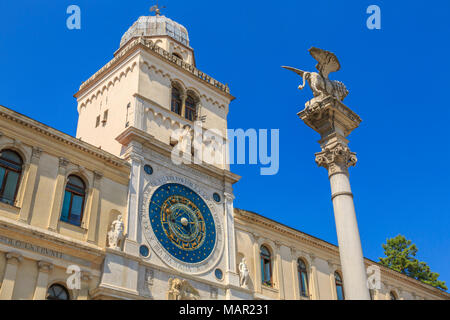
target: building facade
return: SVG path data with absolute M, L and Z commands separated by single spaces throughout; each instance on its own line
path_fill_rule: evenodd
M 248 299 L 331 300 L 345 298 L 345 288 L 340 271 L 339 251 L 336 246 L 251 212 L 234 208 L 233 185 L 241 179 L 223 162 L 196 162 L 195 146 L 203 153 L 224 158 L 228 152 L 218 148 L 214 141 L 227 141 L 227 117 L 233 97 L 228 87 L 196 68 L 195 57 L 186 28 L 166 17 L 158 15 L 140 17 L 123 36 L 114 58 L 84 83 L 76 94 L 79 117 L 76 137 L 69 136 L 4 107 L 0 107 L 0 299 Z M 379 285 L 371 291 L 372 299 L 449 299 L 448 294 L 365 259 L 365 264 L 379 271 Z M 195 145 L 195 128 L 200 123 L 201 145 Z M 181 163 L 174 162 L 173 150 L 179 150 Z

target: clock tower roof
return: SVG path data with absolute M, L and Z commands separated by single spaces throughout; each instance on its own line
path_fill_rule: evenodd
M 189 38 L 187 29 L 185 27 L 178 23 L 165 16 L 157 15 L 153 16 L 141 16 L 125 33 L 122 37 L 120 44 L 120 47 L 124 46 L 128 41 L 135 37 L 142 37 L 167 36 L 190 48 L 189 43 Z

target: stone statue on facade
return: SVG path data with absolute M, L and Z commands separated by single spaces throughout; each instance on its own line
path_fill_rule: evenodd
M 283 66 L 286 69 L 294 72 L 301 76 L 303 80 L 303 84 L 299 86 L 300 91 L 304 88 L 307 81 L 313 93 L 314 97 L 309 103 L 313 106 L 315 102 L 319 102 L 330 96 L 342 102 L 349 93 L 343 82 L 328 79 L 330 73 L 340 70 L 340 64 L 335 54 L 328 51 L 312 47 L 309 51 L 313 58 L 319 62 L 316 67 L 319 72 L 307 72 L 295 68 Z
M 240 263 L 239 266 L 239 270 L 240 286 L 246 286 L 248 285 L 249 275 L 249 271 L 248 267 L 246 263 L 246 260 L 247 259 L 243 258 Z
M 109 248 L 116 249 L 116 250 L 120 249 L 121 242 L 123 241 L 124 235 L 124 224 L 122 219 L 122 215 L 119 215 L 116 220 L 112 222 L 111 226 L 111 230 L 108 233 L 108 244 Z
M 176 278 L 170 278 L 169 283 L 168 300 L 197 300 L 200 298 L 199 293 L 187 280 L 183 280 Z

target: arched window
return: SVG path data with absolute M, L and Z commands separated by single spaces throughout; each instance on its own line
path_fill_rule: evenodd
M 63 221 L 80 227 L 83 215 L 86 191 L 84 182 L 77 176 L 72 175 L 69 176 L 65 191 L 63 206 L 61 216 L 61 220 Z
M 23 162 L 21 157 L 15 152 L 11 150 L 2 150 L 0 153 L 0 202 L 6 203 L 10 205 L 14 205 L 16 200 L 17 192 L 19 188 L 19 184 L 22 172 L 22 168 Z
M 185 104 L 185 118 L 191 121 L 194 121 L 196 117 L 196 102 L 194 98 L 192 96 L 188 95 Z
M 306 265 L 302 259 L 298 259 L 298 269 L 299 285 L 300 295 L 303 297 L 309 297 L 308 282 L 307 270 Z
M 171 111 L 180 115 L 181 115 L 182 106 L 182 102 L 180 90 L 174 86 L 172 88 L 172 96 L 171 107 Z
M 50 286 L 47 292 L 46 300 L 70 300 L 70 296 L 67 290 L 64 286 L 57 284 L 53 284 L 55 285 Z
M 335 282 L 337 297 L 338 300 L 345 300 L 344 292 L 343 283 L 342 279 L 339 273 L 336 271 L 334 275 L 335 277 Z
M 266 246 L 261 246 L 260 253 L 261 264 L 261 268 L 262 284 L 272 287 L 273 284 L 272 279 L 272 271 L 271 260 L 271 256 L 270 252 Z
M 392 290 L 390 293 L 390 300 L 398 300 L 397 296 L 396 295 Z

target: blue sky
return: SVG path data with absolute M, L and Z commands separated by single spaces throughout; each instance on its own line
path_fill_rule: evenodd
M 313 154 L 319 151 L 319 136 L 295 116 L 311 96 L 310 90 L 298 91 L 299 77 L 279 67 L 288 64 L 306 70 L 314 70 L 315 61 L 307 51 L 312 45 L 336 52 L 343 68 L 330 77 L 344 82 L 351 92 L 344 102 L 362 117 L 363 123 L 350 137 L 352 151 L 357 152 L 359 160 L 357 167 L 350 170 L 364 255 L 374 261 L 383 254 L 381 244 L 400 233 L 417 243 L 419 259 L 426 261 L 450 286 L 450 206 L 449 135 L 450 107 L 448 98 L 450 62 L 448 55 L 450 48 L 449 2 L 403 1 L 345 1 L 345 5 L 335 0 L 305 1 L 181 1 L 165 0 L 160 3 L 167 6 L 166 15 L 187 27 L 196 56 L 197 67 L 222 82 L 228 83 L 237 100 L 230 105 L 229 128 L 280 128 L 280 172 L 274 176 L 259 176 L 259 166 L 234 166 L 232 171 L 244 177 L 235 187 L 236 207 L 253 211 L 330 242 L 337 243 L 329 185 L 325 169 L 316 167 Z M 76 102 L 73 96 L 80 84 L 108 62 L 118 48 L 121 36 L 139 16 L 149 14 L 150 1 L 62 0 L 42 1 L 1 1 L 0 9 L 0 104 L 75 136 L 77 119 Z M 382 30 L 368 30 L 366 26 L 366 8 L 373 3 L 381 7 Z M 66 25 L 66 8 L 73 3 L 81 7 L 81 30 L 67 30 Z

